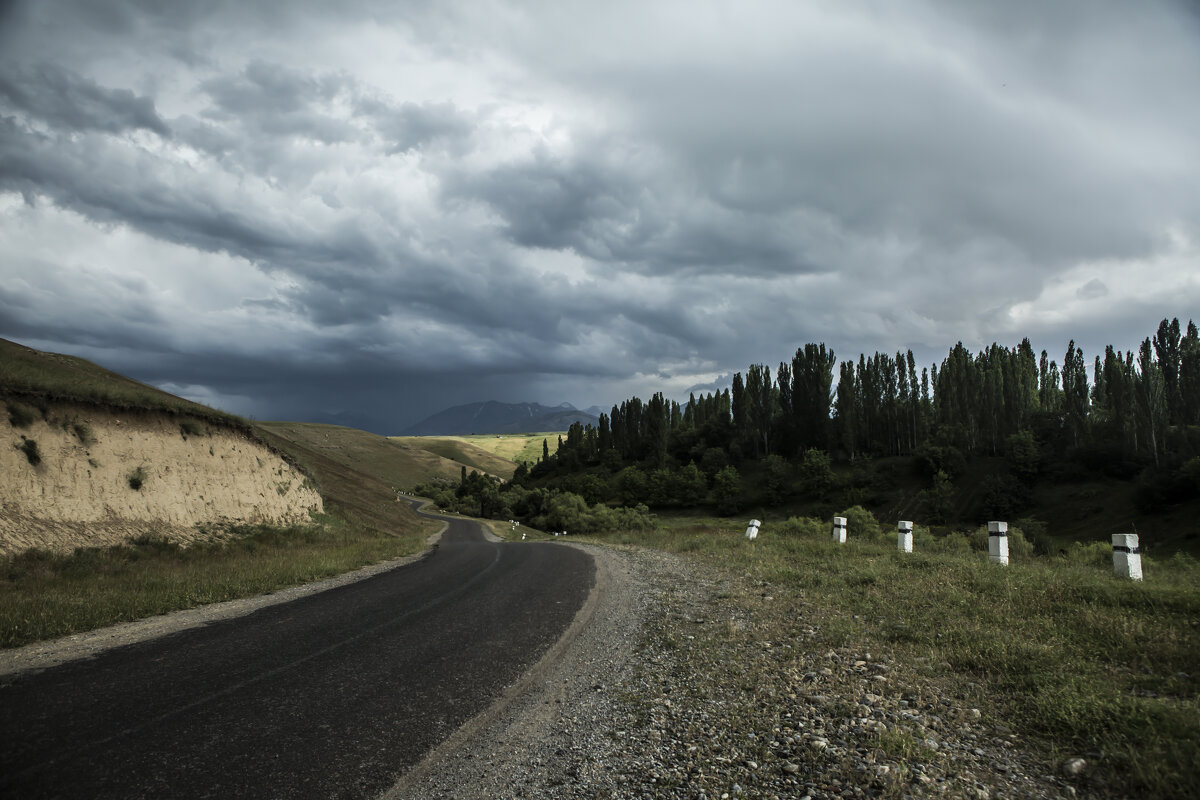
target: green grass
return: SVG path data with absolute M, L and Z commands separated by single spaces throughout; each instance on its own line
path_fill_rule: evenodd
M 516 467 L 515 463 L 469 441 L 462 437 L 392 437 L 390 441 L 405 443 L 468 467 L 479 472 L 496 475 L 506 479 L 510 479 Z
M 780 609 L 801 603 L 825 610 L 821 646 L 890 650 L 901 660 L 941 665 L 938 679 L 956 687 L 972 683 L 983 688 L 972 694 L 972 705 L 1038 743 L 1052 759 L 1088 753 L 1102 754 L 1089 781 L 1134 796 L 1189 797 L 1200 782 L 1200 564 L 1186 556 L 1144 560 L 1145 583 L 1117 579 L 1097 548 L 1082 548 L 1071 558 L 1017 558 L 1007 568 L 989 564 L 984 553 L 918 534 L 915 554 L 896 554 L 894 541 L 832 543 L 826 522 L 814 520 L 786 534 L 773 533 L 769 522 L 754 544 L 742 538 L 742 522 L 684 518 L 651 533 L 592 537 L 597 541 L 643 545 L 699 557 L 717 569 L 769 585 Z M 789 614 L 773 619 L 758 610 L 761 637 L 784 641 L 797 636 Z
M 423 546 L 425 531 L 415 528 L 400 536 L 392 536 L 336 516 L 325 516 L 319 524 L 284 528 L 246 526 L 233 530 L 234 537 L 226 541 L 183 548 L 165 541 L 145 538 L 125 546 L 81 549 L 65 556 L 37 550 L 0 560 L 0 647 L 11 647 L 209 603 L 255 595 L 336 575 L 378 561 L 418 551 Z
M 9 414 L 16 428 L 29 423 L 29 404 L 36 405 L 47 400 L 96 404 L 119 409 L 134 409 L 164 412 L 175 415 L 186 415 L 242 429 L 247 429 L 246 420 L 184 399 L 110 371 L 77 357 L 34 350 L 0 338 L 0 392 L 26 398 L 26 404 L 13 400 L 8 401 Z
M 458 480 L 463 464 L 443 457 L 413 443 L 420 439 L 385 437 L 352 428 L 312 423 L 274 422 L 258 422 L 257 431 L 272 444 L 285 449 L 301 463 L 318 462 L 334 464 L 368 474 L 391 487 L 400 488 L 410 487 L 435 477 L 443 477 Z
M 529 437 L 524 446 L 512 459 L 516 463 L 527 463 L 531 465 L 538 463 L 543 454 L 543 441 L 547 443 L 551 455 L 557 451 L 557 442 L 560 435 L 565 438 L 566 432 L 545 432 L 525 435 Z

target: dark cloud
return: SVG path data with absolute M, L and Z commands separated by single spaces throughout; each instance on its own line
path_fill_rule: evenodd
M 136 96 L 130 89 L 106 89 L 94 81 L 48 63 L 41 63 L 31 67 L 6 70 L 0 76 L 0 97 L 11 109 L 20 111 L 54 128 L 75 131 L 97 130 L 112 133 L 141 129 L 151 131 L 165 138 L 170 136 L 170 129 L 157 113 L 152 98 Z
M 409 102 L 396 105 L 368 96 L 358 102 L 357 113 L 372 119 L 376 130 L 385 143 L 387 154 L 405 153 L 420 149 L 434 142 L 454 143 L 470 135 L 475 126 L 475 121 L 451 102 L 417 104 Z
M 960 338 L 973 348 L 1028 335 L 1055 354 L 1073 337 L 1090 351 L 1110 342 L 1129 348 L 1166 317 L 1200 306 L 1193 275 L 1200 244 L 1200 174 L 1197 23 L 1193 9 L 1168 2 L 986 5 L 914 0 L 870 8 L 771 2 L 694 4 L 510 4 L 464 7 L 418 2 L 148 4 L 45 1 L 0 10 L 0 334 L 84 355 L 140 378 L 260 416 L 353 420 L 379 431 L 395 430 L 447 405 L 491 398 L 607 406 L 629 394 L 718 388 L 750 362 L 778 364 L 807 341 L 824 341 L 846 356 L 913 347 L 926 364 Z

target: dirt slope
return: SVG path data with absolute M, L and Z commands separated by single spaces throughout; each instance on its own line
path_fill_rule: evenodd
M 14 427 L 7 414 L 0 417 L 0 555 L 35 547 L 65 551 L 81 546 L 103 546 L 150 534 L 184 542 L 221 535 L 220 527 L 232 523 L 292 524 L 309 521 L 311 512 L 323 511 L 321 497 L 298 469 L 248 434 L 208 423 L 193 422 L 185 429 L 177 416 L 160 412 L 106 410 L 95 406 L 56 403 L 22 427 Z

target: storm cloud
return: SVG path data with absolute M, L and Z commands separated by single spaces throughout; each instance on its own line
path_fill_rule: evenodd
M 1058 359 L 1073 337 L 1091 357 L 1109 343 L 1131 349 L 1165 317 L 1195 317 L 1200 306 L 1200 18 L 1187 2 L 945 3 L 536 3 L 97 3 L 50 0 L 5 4 L 0 23 L 0 336 L 88 358 L 168 389 L 254 417 L 335 420 L 390 433 L 448 405 L 486 399 L 607 406 L 629 395 L 718 385 L 752 362 L 778 363 L 807 341 L 823 341 L 843 356 L 910 348 L 927 364 L 960 340 L 974 349 L 1027 336 Z

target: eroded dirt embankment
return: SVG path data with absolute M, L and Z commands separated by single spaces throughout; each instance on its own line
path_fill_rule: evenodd
M 113 411 L 86 406 L 58 405 L 22 427 L 14 427 L 7 415 L 0 417 L 0 555 L 37 547 L 66 552 L 76 547 L 117 544 L 147 534 L 184 543 L 219 535 L 223 526 L 239 523 L 293 524 L 310 521 L 310 513 L 323 510 L 320 495 L 297 468 L 245 433 L 164 414 Z

